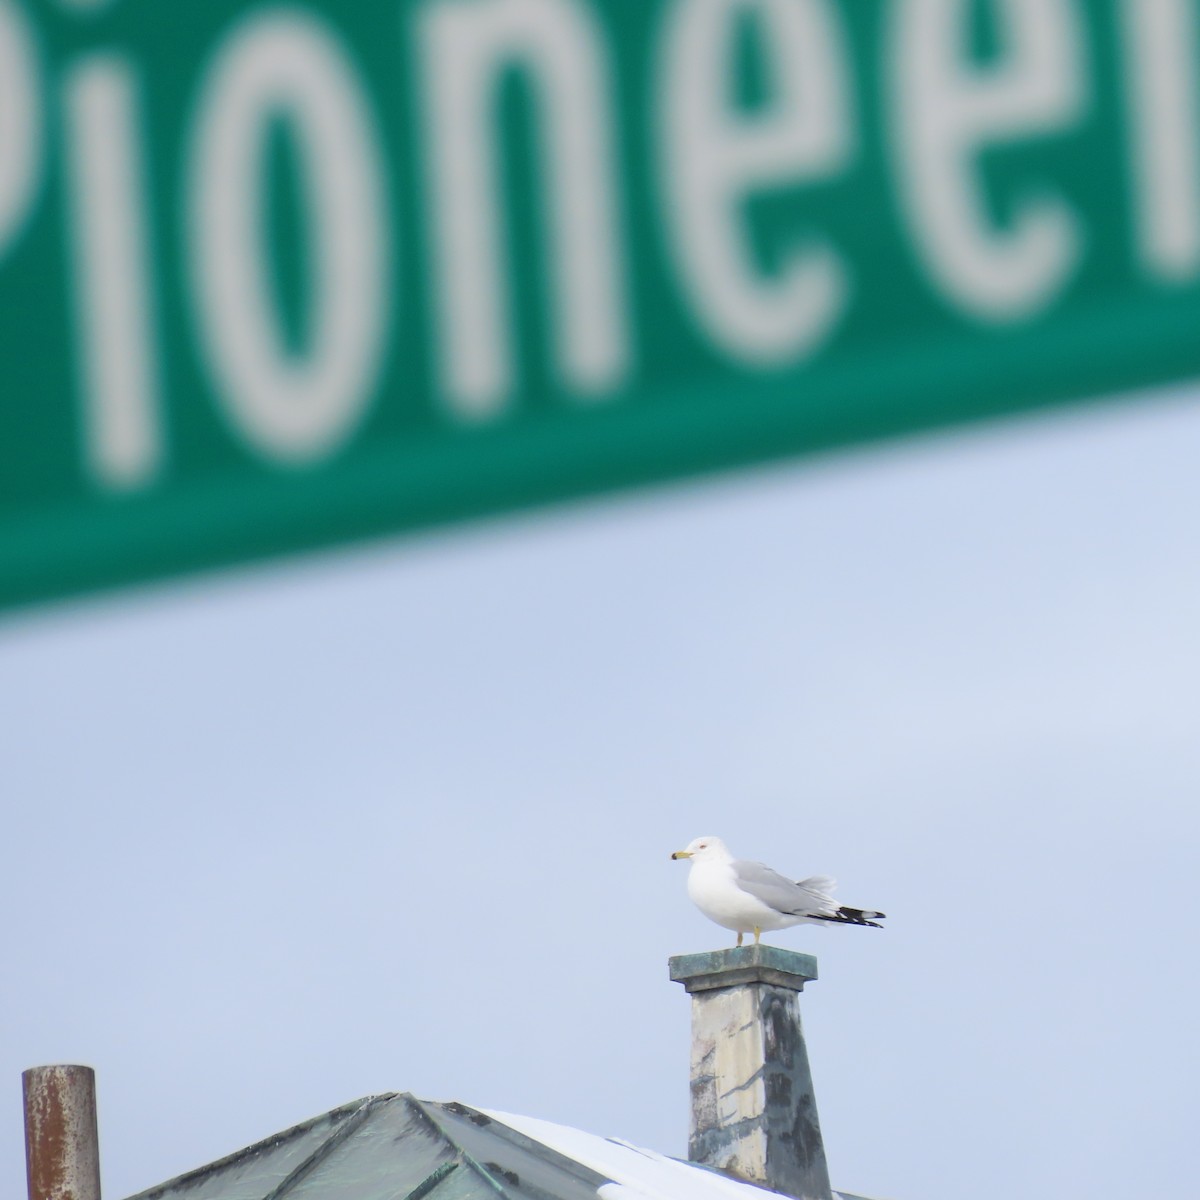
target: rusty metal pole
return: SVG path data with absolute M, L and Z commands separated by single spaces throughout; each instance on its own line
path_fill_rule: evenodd
M 29 1200 L 100 1200 L 99 1156 L 94 1072 L 90 1067 L 75 1065 L 53 1065 L 31 1068 L 23 1073 L 27 1174 Z

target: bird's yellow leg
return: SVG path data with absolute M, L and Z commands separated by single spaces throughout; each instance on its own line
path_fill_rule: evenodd
M 755 941 L 755 945 L 758 945 L 760 943 L 760 939 L 761 931 L 760 927 L 754 927 Z
M 737 939 L 736 946 L 739 948 L 743 945 L 743 934 L 740 930 L 737 935 Z

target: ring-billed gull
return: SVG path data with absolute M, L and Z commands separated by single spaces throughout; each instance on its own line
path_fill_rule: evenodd
M 753 932 L 758 945 L 762 930 L 776 930 L 802 923 L 821 923 L 881 927 L 873 918 L 884 918 L 884 913 L 841 906 L 831 897 L 837 884 L 829 877 L 817 876 L 794 882 L 762 863 L 736 859 L 718 837 L 708 836 L 694 839 L 685 849 L 671 854 L 672 859 L 691 859 L 687 886 L 690 899 L 710 920 L 737 933 L 737 946 L 742 946 L 744 934 Z

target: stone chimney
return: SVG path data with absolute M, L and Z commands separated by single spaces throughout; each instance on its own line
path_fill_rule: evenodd
M 670 979 L 682 983 L 692 998 L 691 1107 L 688 1158 L 801 1200 L 831 1200 L 831 1191 L 800 1014 L 799 995 L 805 983 L 817 979 L 817 962 L 812 956 L 761 945 L 670 958 Z

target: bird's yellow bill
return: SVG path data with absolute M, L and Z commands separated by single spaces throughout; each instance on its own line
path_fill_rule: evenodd
M 671 853 L 671 860 L 686 859 L 692 857 L 692 853 L 685 850 L 682 850 Z

